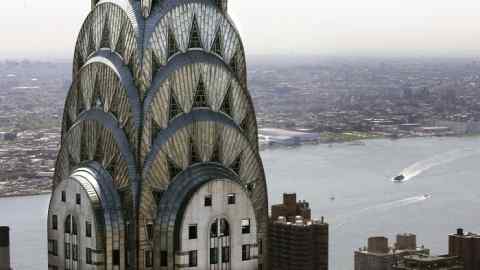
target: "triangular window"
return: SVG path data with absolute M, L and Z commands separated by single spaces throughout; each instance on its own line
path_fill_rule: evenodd
M 217 7 L 222 10 L 223 10 L 223 6 L 222 2 L 224 1 L 221 0 L 216 0 L 215 2 Z
M 177 102 L 173 93 L 173 90 L 170 99 L 170 103 L 169 112 L 170 112 L 169 117 L 170 121 L 172 119 L 183 112 L 180 106 Z
M 192 25 L 191 29 L 190 34 L 189 48 L 202 48 L 202 44 L 201 39 L 199 28 L 196 17 L 193 17 Z
M 94 160 L 101 163 L 103 162 L 104 154 L 104 150 L 102 146 L 101 139 L 102 138 L 98 138 L 98 141 L 96 147 L 95 153 Z
M 115 169 L 116 163 L 113 159 L 111 163 L 111 164 L 106 167 L 106 171 L 109 173 L 112 178 L 115 178 L 116 177 L 115 173 L 116 173 Z
M 194 103 L 194 107 L 208 107 L 206 92 L 204 83 L 202 77 L 200 77 L 199 81 L 195 95 Z
M 152 55 L 152 74 L 155 74 L 156 71 L 160 69 L 161 65 L 158 61 L 157 58 L 153 52 Z
M 215 37 L 215 39 L 213 43 L 211 51 L 215 53 L 220 56 L 222 56 L 222 46 L 220 32 L 220 28 L 219 28 Z
M 170 57 L 177 53 L 179 51 L 174 33 L 173 32 L 170 27 L 169 29 L 168 27 L 168 57 Z
M 230 97 L 231 87 L 231 85 L 230 85 L 224 97 L 224 99 L 220 108 L 220 111 L 228 115 L 231 115 Z
M 246 131 L 248 128 L 248 120 L 246 116 L 241 123 L 240 126 L 240 128 L 244 131 Z
M 230 165 L 232 166 L 230 166 L 233 171 L 239 175 L 240 173 L 241 164 L 241 160 L 242 154 L 239 154 L 239 155 L 235 161 Z
M 123 53 L 125 49 L 125 35 L 124 30 L 125 26 L 124 28 L 123 24 L 119 32 L 119 35 L 115 49 L 116 52 L 122 54 L 124 54 Z
M 101 48 L 110 48 L 110 33 L 109 24 L 109 20 L 108 15 L 105 20 L 104 27 L 103 25 L 101 44 Z
M 197 152 L 193 138 L 190 139 L 191 155 L 191 164 L 193 164 L 197 163 L 202 162 L 200 155 Z
M 92 106 L 99 109 L 103 109 L 104 103 L 99 92 L 99 90 L 94 90 L 95 91 L 94 93 L 93 102 Z M 99 81 L 98 78 L 95 84 L 95 89 L 100 89 L 98 83 L 99 85 Z
M 220 144 L 221 142 L 218 138 L 215 143 L 212 155 L 210 160 L 213 162 L 217 162 L 219 163 L 221 162 L 220 149 Z
M 236 53 L 232 58 L 230 62 L 230 67 L 232 71 L 232 72 L 237 73 L 238 71 L 237 63 L 236 59 L 237 59 Z
M 170 177 L 170 179 L 172 179 L 178 174 L 182 171 L 182 169 L 178 167 L 168 158 L 167 159 L 168 165 Z
M 159 125 L 157 124 L 155 120 L 152 120 L 151 123 L 151 134 L 150 134 L 151 136 L 152 146 L 155 140 L 156 136 L 160 130 L 161 129 Z

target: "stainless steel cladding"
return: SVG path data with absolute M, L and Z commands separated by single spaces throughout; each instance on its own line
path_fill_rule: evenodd
M 73 64 L 73 81 L 66 98 L 62 127 L 61 148 L 58 155 L 48 216 L 49 269 L 268 269 L 268 222 L 268 207 L 266 183 L 258 148 L 257 124 L 253 104 L 247 88 L 245 53 L 240 36 L 227 12 L 227 0 L 92 0 L 92 9 L 81 28 L 76 45 Z

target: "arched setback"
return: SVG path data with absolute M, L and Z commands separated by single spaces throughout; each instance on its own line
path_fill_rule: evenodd
M 160 201 L 155 227 L 154 252 L 156 260 L 154 261 L 155 269 L 178 269 L 185 264 L 187 254 L 182 253 L 194 243 L 184 243 L 183 239 L 184 233 L 184 225 L 193 219 L 200 218 L 192 213 L 195 209 L 195 204 L 205 192 L 214 189 L 221 190 L 222 194 L 212 194 L 214 200 L 218 203 L 223 200 L 224 191 L 237 191 L 241 203 L 237 203 L 239 207 L 235 210 L 240 213 L 234 213 L 226 206 L 218 205 L 216 210 L 210 212 L 209 218 L 230 218 L 231 244 L 237 249 L 245 243 L 250 249 L 250 260 L 241 261 L 242 269 L 257 269 L 260 264 L 264 264 L 265 250 L 259 250 L 258 246 L 266 246 L 267 240 L 266 224 L 259 224 L 258 221 L 267 222 L 265 209 L 256 207 L 247 188 L 243 186 L 238 176 L 231 170 L 217 163 L 210 162 L 193 165 L 176 176 L 169 188 L 164 192 Z M 252 232 L 248 235 L 237 235 L 238 231 L 234 226 L 242 226 L 234 224 L 239 217 L 251 217 L 250 224 Z M 237 260 L 242 254 L 236 254 L 232 251 L 232 260 Z M 212 220 L 205 219 L 203 226 L 208 227 Z M 161 259 L 165 257 L 165 262 Z M 200 267 L 196 269 L 206 269 Z M 258 253 L 258 259 L 255 258 Z M 200 255 L 196 257 L 200 259 Z
M 58 269 L 96 269 L 116 269 L 120 270 L 125 269 L 125 237 L 124 225 L 119 197 L 114 188 L 110 177 L 107 172 L 100 168 L 99 164 L 91 162 L 75 170 L 72 175 L 57 185 L 51 197 L 48 215 L 48 259 L 50 267 L 58 267 Z
M 249 197 L 238 183 L 225 179 L 220 180 L 212 180 L 206 183 L 197 190 L 190 199 L 184 211 L 179 232 L 179 248 L 177 252 L 186 269 L 232 269 L 231 264 L 237 270 L 257 269 L 258 265 L 256 254 L 252 254 L 257 248 L 257 239 L 256 234 L 257 230 L 255 214 Z M 214 221 L 224 219 L 229 223 L 229 235 L 221 236 Z M 217 231 L 212 234 L 212 228 Z
M 81 108 L 88 110 L 92 108 L 97 108 L 116 115 L 121 125 L 127 127 L 125 131 L 129 137 L 131 143 L 134 144 L 136 140 L 138 130 L 141 124 L 141 110 L 140 99 L 136 90 L 132 76 L 129 70 L 123 63 L 119 55 L 110 49 L 102 49 L 95 53 L 93 57 L 89 59 L 76 75 L 66 98 L 62 128 L 62 138 L 74 123 L 82 112 Z

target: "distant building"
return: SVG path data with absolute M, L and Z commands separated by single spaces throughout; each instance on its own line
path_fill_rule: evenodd
M 315 132 L 296 131 L 274 128 L 264 128 L 259 130 L 259 136 L 260 140 L 268 144 L 275 145 L 279 145 L 292 146 L 299 145 L 303 143 L 317 143 L 320 139 L 320 134 Z
M 9 227 L 5 227 L 4 226 L 0 227 L 0 270 L 10 270 L 10 246 L 9 231 Z
M 0 140 L 11 141 L 13 141 L 17 139 L 17 133 L 13 132 L 0 132 Z
M 328 270 L 328 254 L 329 232 L 329 225 L 325 222 L 323 216 L 320 221 L 311 220 L 309 204 L 305 201 L 301 202 L 296 202 L 296 194 L 284 194 L 284 200 L 283 204 L 272 206 L 272 221 L 270 227 L 270 258 L 272 269 L 279 270 Z
M 279 217 L 285 217 L 287 222 L 294 222 L 296 217 L 300 216 L 307 220 L 311 220 L 311 211 L 308 202 L 303 201 L 297 202 L 297 198 L 295 193 L 290 194 L 286 193 L 283 196 L 283 203 L 281 204 L 273 205 L 271 208 L 271 219 L 274 221 L 278 220 Z
M 399 234 L 397 237 L 397 243 L 395 244 L 395 248 L 391 248 L 388 244 L 388 239 L 382 236 L 370 237 L 368 240 L 368 247 L 355 251 L 354 258 L 354 270 L 392 270 L 396 261 L 407 255 L 425 254 L 429 255 L 429 250 L 422 247 L 417 249 L 416 235 L 412 234 Z
M 464 268 L 461 260 L 459 257 L 451 256 L 440 256 L 418 255 L 408 255 L 400 259 L 397 264 L 393 266 L 393 270 L 463 270 Z
M 480 269 L 480 235 L 469 233 L 464 235 L 463 229 L 458 229 L 456 234 L 449 235 L 449 256 L 457 256 L 463 259 L 464 265 L 465 270 L 476 270 Z

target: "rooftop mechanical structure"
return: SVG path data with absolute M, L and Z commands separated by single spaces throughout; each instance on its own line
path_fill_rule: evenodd
M 226 0 L 92 0 L 92 8 L 79 33 L 73 60 L 73 80 L 66 99 L 62 127 L 61 146 L 56 163 L 52 195 L 48 215 L 48 257 L 49 269 L 259 269 L 268 269 L 267 251 L 268 209 L 265 175 L 259 154 L 256 117 L 252 101 L 247 88 L 245 54 L 240 36 L 228 14 Z

